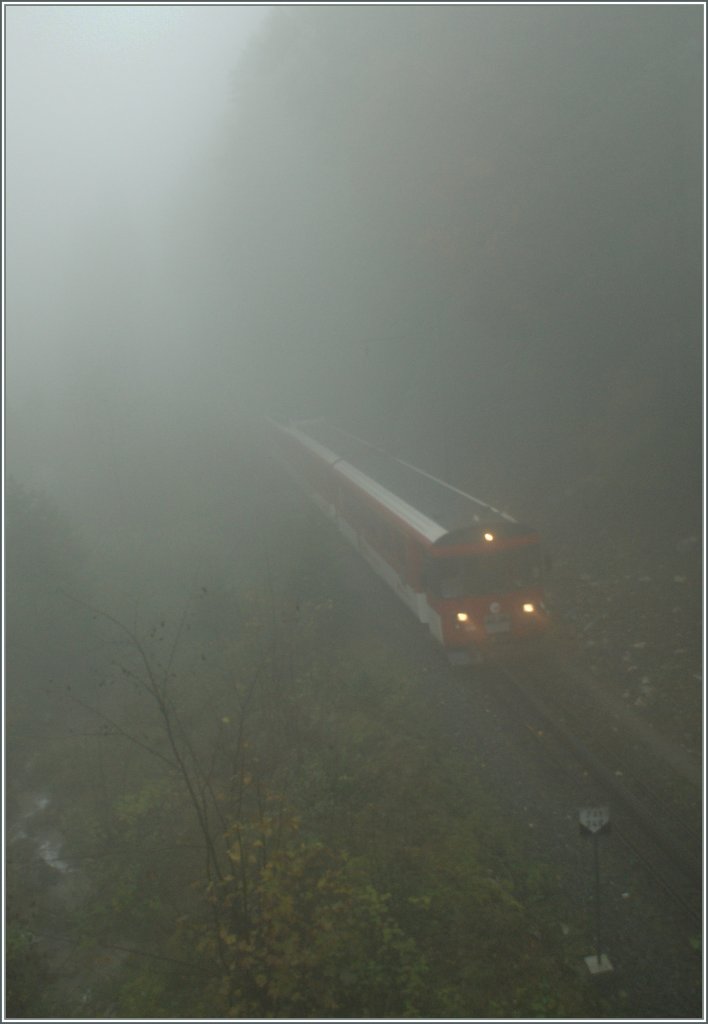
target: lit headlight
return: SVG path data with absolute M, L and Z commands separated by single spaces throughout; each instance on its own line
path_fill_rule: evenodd
M 485 541 L 490 542 L 494 540 L 494 535 L 490 532 L 486 532 L 485 531 L 484 536 Z
M 523 611 L 526 613 L 532 613 L 536 610 L 534 604 L 530 603 L 523 603 Z
M 469 617 L 467 612 L 458 612 L 456 617 L 458 622 L 462 623 L 467 622 Z

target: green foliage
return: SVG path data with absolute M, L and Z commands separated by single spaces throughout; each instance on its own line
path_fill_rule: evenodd
M 29 928 L 13 920 L 8 920 L 5 932 L 5 979 L 6 1009 L 10 1017 L 40 1017 L 51 1010 L 45 995 L 47 988 L 53 980 L 45 957 L 40 952 L 37 938 Z
M 549 939 L 538 912 L 553 889 L 552 872 L 528 863 L 466 762 L 451 755 L 431 724 L 420 682 L 391 644 L 341 630 L 339 603 L 316 593 L 291 616 L 287 591 L 253 589 L 240 597 L 243 626 L 228 648 L 230 672 L 200 662 L 201 643 L 186 639 L 170 675 L 163 674 L 162 626 L 143 643 L 158 688 L 145 688 L 139 661 L 126 651 L 131 675 L 96 696 L 96 707 L 114 723 L 109 734 L 57 739 L 45 753 L 59 792 L 54 812 L 58 829 L 67 837 L 63 855 L 79 859 L 88 889 L 64 920 L 87 972 L 114 946 L 136 950 L 111 960 L 95 983 L 89 1012 L 112 1006 L 125 1016 L 173 1016 L 187 1010 L 195 1016 L 419 1016 L 517 1015 L 532 1007 L 556 1013 L 583 1006 L 563 968 L 563 950 Z M 333 635 L 342 638 L 336 647 L 322 642 Z
M 119 988 L 116 1001 L 120 1011 L 120 1015 L 133 1018 L 144 1018 L 163 1016 L 173 1000 L 170 992 L 174 979 L 174 970 L 168 972 L 152 963 L 148 965 L 143 963 L 135 968 Z
M 158 810 L 163 809 L 165 804 L 166 787 L 164 781 L 148 780 L 138 791 L 120 795 L 116 801 L 115 810 L 117 820 L 126 828 L 135 831 L 136 826 L 144 826 L 147 818 L 153 819 Z
M 264 860 L 264 840 L 245 836 L 241 826 L 232 830 L 232 856 L 236 871 L 245 862 L 253 883 L 246 902 L 243 889 L 234 890 L 227 880 L 210 894 L 214 904 L 230 909 L 233 928 L 223 927 L 218 937 L 219 952 L 228 970 L 228 1012 L 235 1016 L 342 1016 L 369 1017 L 377 1014 L 415 1016 L 422 997 L 425 964 L 414 942 L 403 933 L 390 912 L 390 900 L 353 869 L 344 855 L 336 854 L 321 843 L 296 839 L 292 823 L 290 840 Z M 258 832 L 267 838 L 273 829 L 262 824 Z M 214 938 L 208 941 L 216 955 Z

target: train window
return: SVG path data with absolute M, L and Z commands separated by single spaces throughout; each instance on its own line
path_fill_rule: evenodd
M 461 558 L 453 557 L 431 559 L 425 571 L 424 581 L 426 588 L 444 598 L 453 598 L 465 595 L 480 595 L 493 592 L 508 591 L 539 585 L 543 574 L 543 564 L 539 545 L 533 544 L 522 547 L 474 555 Z

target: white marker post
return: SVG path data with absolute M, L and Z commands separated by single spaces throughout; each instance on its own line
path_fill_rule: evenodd
M 591 974 L 595 975 L 613 971 L 613 967 L 607 955 L 601 952 L 601 914 L 598 835 L 609 832 L 610 815 L 608 806 L 582 808 L 579 813 L 580 831 L 582 836 L 591 836 L 593 841 L 595 887 L 596 931 L 596 954 L 583 958 Z

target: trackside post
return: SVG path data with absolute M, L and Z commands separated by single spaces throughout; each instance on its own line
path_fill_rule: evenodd
M 580 830 L 581 836 L 592 838 L 593 848 L 594 883 L 595 923 L 595 954 L 583 958 L 590 973 L 594 975 L 611 972 L 613 968 L 608 956 L 602 952 L 602 927 L 599 862 L 599 834 L 609 832 L 610 820 L 609 808 L 605 806 L 582 808 L 579 813 Z

